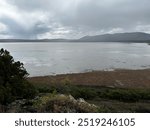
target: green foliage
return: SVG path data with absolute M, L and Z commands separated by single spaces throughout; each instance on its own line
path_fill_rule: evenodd
M 70 91 L 72 87 L 72 84 L 69 78 L 67 76 L 66 78 L 62 80 L 60 85 L 61 86 L 57 87 L 57 91 L 61 93 L 70 94 Z
M 33 97 L 36 93 L 36 91 L 32 85 L 27 82 L 26 78 L 28 74 L 24 67 L 23 68 L 23 63 L 19 62 L 20 61 L 15 62 L 13 58 L 7 50 L 1 49 L 0 52 L 0 99 L 0 104 L 6 104 L 18 98 L 28 98 Z
M 86 88 L 80 87 L 82 88 L 78 87 L 73 87 L 75 88 L 72 88 L 70 93 L 73 97 L 78 98 L 83 98 L 87 100 L 88 98 L 88 100 L 91 99 L 96 98 L 97 97 L 97 93 L 94 89 L 90 88 Z
M 15 80 L 17 79 L 21 80 L 19 79 L 24 79 L 28 74 L 24 67 L 23 68 L 23 63 L 19 62 L 20 61 L 15 62 L 13 58 L 7 50 L 1 49 L 0 52 L 0 84 L 4 86 L 7 86 L 5 85 L 9 84 Z
M 126 102 L 138 102 L 140 100 L 150 100 L 150 90 L 143 90 L 127 89 L 121 89 L 117 88 L 113 89 L 108 89 L 108 88 L 102 91 L 99 91 L 98 93 L 99 97 L 103 98 L 107 98 L 108 99 L 121 101 Z
M 50 93 L 47 94 L 41 97 L 36 101 L 34 103 L 34 107 L 36 108 L 40 108 L 44 106 L 42 105 L 44 105 L 48 102 L 54 97 L 56 96 Z
M 54 91 L 57 92 L 57 88 L 53 86 L 48 87 L 47 85 L 39 84 L 34 84 L 34 85 L 40 94 L 41 93 L 53 93 Z
M 14 100 L 14 96 L 13 98 L 10 87 L 6 87 L 0 86 L 0 104 L 4 104 L 5 105 L 7 103 L 9 103 Z
M 139 89 L 117 88 L 111 88 L 104 86 L 91 87 L 89 86 L 76 86 L 70 84 L 70 82 L 68 86 L 68 84 L 64 86 L 64 84 L 62 84 L 59 86 L 54 86 L 50 87 L 46 86 L 42 87 L 44 86 L 39 87 L 40 92 L 48 92 L 52 93 L 54 90 L 58 92 L 58 93 L 71 95 L 77 99 L 79 98 L 83 98 L 87 100 L 107 99 L 111 100 L 115 100 L 123 102 L 137 102 L 141 100 L 150 100 L 150 89 L 142 89 L 144 90 Z M 63 83 L 65 83 L 64 81 Z

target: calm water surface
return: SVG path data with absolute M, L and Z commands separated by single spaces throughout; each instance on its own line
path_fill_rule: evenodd
M 0 43 L 0 48 L 3 48 L 8 50 L 14 58 L 16 60 L 18 60 L 24 63 L 25 67 L 30 74 L 30 76 L 40 76 L 56 74 L 84 72 L 94 70 L 109 70 L 118 68 L 125 69 L 141 69 L 150 68 L 150 45 L 149 45 L 145 43 L 134 43 L 130 44 L 126 43 L 44 43 L 40 42 L 42 43 Z

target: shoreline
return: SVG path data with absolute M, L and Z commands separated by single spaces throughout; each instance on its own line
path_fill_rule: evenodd
M 40 75 L 30 76 L 30 73 L 29 76 L 27 78 L 43 77 L 48 77 L 55 76 L 66 75 L 81 74 L 89 73 L 96 72 L 107 72 L 122 71 L 143 71 L 144 69 L 144 71 L 148 70 L 149 72 L 150 68 L 141 68 L 135 69 L 121 68 L 113 68 L 115 69 L 111 68 L 109 69 L 95 70 L 90 69 L 92 70 L 90 70 L 78 72 L 74 72 L 62 73 L 57 73 L 59 74 L 55 73 L 44 75 Z
M 95 71 L 79 73 L 63 74 L 52 75 L 46 76 L 42 76 L 30 77 L 26 78 L 32 83 L 37 84 L 44 84 L 49 85 L 55 82 L 55 83 L 59 85 L 62 81 L 67 80 L 68 80 L 72 83 L 70 84 L 76 85 L 95 86 L 103 86 L 123 88 L 150 88 L 150 69 L 140 69 L 136 70 L 122 69 L 114 69 L 116 70 L 108 71 Z

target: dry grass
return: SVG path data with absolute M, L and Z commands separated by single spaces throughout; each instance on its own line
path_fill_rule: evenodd
M 36 77 L 28 78 L 29 81 L 34 84 L 39 84 L 48 86 L 53 84 L 58 85 L 60 85 L 65 78 L 69 79 L 72 84 L 75 85 L 95 86 L 105 86 L 127 88 L 150 88 L 150 69 L 145 69 L 147 70 L 124 70 L 106 71 L 98 71 L 85 73 L 73 74 L 68 74 L 52 76 Z

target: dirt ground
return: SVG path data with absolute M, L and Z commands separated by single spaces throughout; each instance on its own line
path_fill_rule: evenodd
M 147 69 L 143 70 L 123 70 L 105 71 L 96 71 L 84 73 L 72 74 L 67 74 L 52 76 L 34 77 L 32 77 L 28 78 L 29 81 L 33 83 L 40 84 L 51 84 L 54 82 L 60 83 L 65 80 L 69 80 L 72 84 L 77 85 L 97 86 L 103 86 L 114 87 L 131 88 L 135 88 L 133 87 L 140 88 L 150 88 L 150 69 Z

